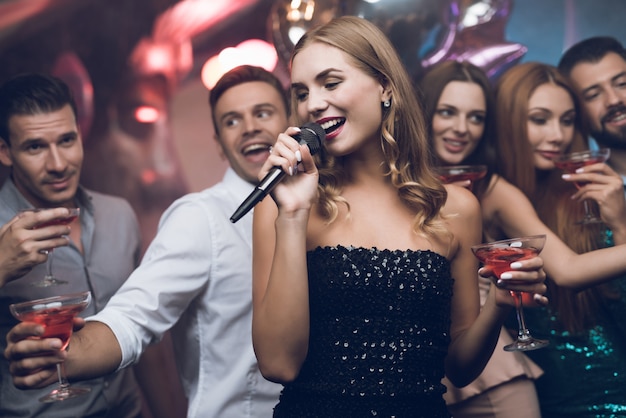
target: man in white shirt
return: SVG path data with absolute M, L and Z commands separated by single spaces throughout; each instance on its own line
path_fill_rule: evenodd
M 578 91 L 591 134 L 598 146 L 611 148 L 611 156 L 608 163 L 624 180 L 626 193 L 626 48 L 615 38 L 603 36 L 598 36 L 583 40 L 572 46 L 564 53 L 559 62 L 558 67 L 570 80 Z
M 270 73 L 257 67 L 241 66 L 224 75 L 211 92 L 209 99 L 220 153 L 229 160 L 230 166 L 220 183 L 199 193 L 188 194 L 172 204 L 163 214 L 157 235 L 150 245 L 140 265 L 101 312 L 90 318 L 84 328 L 73 334 L 70 353 L 56 352 L 46 358 L 44 352 L 59 340 L 19 341 L 33 333 L 34 324 L 23 323 L 12 330 L 5 355 L 10 360 L 15 384 L 21 387 L 37 387 L 54 382 L 53 363 L 64 357 L 69 378 L 82 379 L 109 373 L 137 362 L 146 346 L 156 342 L 171 328 L 179 372 L 189 402 L 188 417 L 211 418 L 269 417 L 277 401 L 281 386 L 265 380 L 258 370 L 251 339 L 252 293 L 252 213 L 248 214 L 234 224 L 228 219 L 258 181 L 258 173 L 279 133 L 288 126 L 288 100 L 280 81 Z M 26 352 L 42 355 L 35 359 L 21 361 Z M 33 365 L 34 360 L 42 363 Z

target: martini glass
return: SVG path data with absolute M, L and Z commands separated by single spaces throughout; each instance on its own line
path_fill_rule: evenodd
M 571 174 L 575 173 L 577 169 L 586 166 L 607 161 L 610 156 L 610 149 L 606 148 L 601 149 L 583 151 L 559 155 L 553 161 L 555 166 Z M 585 214 L 582 220 L 575 222 L 578 224 L 593 224 L 602 222 L 601 218 L 591 210 L 587 199 L 583 201 Z M 585 183 L 574 182 L 575 186 L 579 189 L 584 186 Z
M 471 248 L 475 256 L 485 265 L 491 267 L 498 279 L 503 272 L 510 271 L 510 264 L 516 261 L 532 258 L 538 255 L 543 248 L 546 237 L 545 235 L 537 235 L 491 242 L 474 246 Z M 518 324 L 518 333 L 517 340 L 510 344 L 504 347 L 504 351 L 526 351 L 538 349 L 546 346 L 550 343 L 545 340 L 535 339 L 526 325 L 523 312 L 523 301 L 522 292 L 511 291 L 511 295 L 515 298 L 516 309 L 516 313 Z
M 434 169 L 442 182 L 448 184 L 463 181 L 470 180 L 470 184 L 469 189 L 472 189 L 473 182 L 483 178 L 487 173 L 487 165 L 455 165 L 451 166 L 439 166 Z
M 88 306 L 91 300 L 91 294 L 88 290 L 84 292 L 35 300 L 9 305 L 10 311 L 15 318 L 23 322 L 34 322 L 44 326 L 44 333 L 40 338 L 59 338 L 62 342 L 62 351 L 67 348 L 72 333 L 74 317 Z M 57 363 L 58 386 L 38 401 L 46 403 L 66 400 L 90 392 L 90 388 L 71 386 L 65 376 L 63 363 Z
M 67 281 L 56 278 L 52 272 L 52 253 L 53 249 L 41 250 L 47 255 L 46 268 L 46 274 L 42 280 L 31 283 L 33 286 L 40 287 L 48 287 L 67 283 Z M 62 225 L 67 225 L 73 222 L 79 215 L 79 208 L 69 208 L 69 213 L 67 217 L 56 219 L 36 225 L 34 228 L 41 228 L 49 226 Z M 36 212 L 48 210 L 44 208 L 31 208 L 20 210 L 20 212 Z

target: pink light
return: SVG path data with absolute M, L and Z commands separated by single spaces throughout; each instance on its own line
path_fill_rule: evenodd
M 269 71 L 273 71 L 277 63 L 278 59 L 277 53 L 274 47 L 270 44 L 262 40 L 254 39 L 244 41 L 235 47 L 229 47 L 222 50 L 219 54 L 208 59 L 203 66 L 201 74 L 201 78 L 203 83 L 207 89 L 211 89 L 223 74 L 235 67 L 242 65 L 252 65 L 261 67 Z
M 141 173 L 141 180 L 143 184 L 149 185 L 155 182 L 157 176 L 154 170 L 150 169 L 144 169 Z
M 146 59 L 146 65 L 149 72 L 163 72 L 171 67 L 172 53 L 168 50 L 167 45 L 152 45 L 152 48 L 149 49 Z
M 135 109 L 135 117 L 138 122 L 145 123 L 155 123 L 158 119 L 160 114 L 159 110 L 153 107 L 149 106 L 141 106 Z

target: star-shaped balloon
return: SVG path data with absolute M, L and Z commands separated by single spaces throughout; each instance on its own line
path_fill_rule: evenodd
M 468 61 L 484 69 L 490 78 L 496 78 L 507 69 L 518 62 L 527 53 L 527 47 L 518 43 L 506 42 L 505 37 L 505 28 L 512 5 L 512 0 L 477 0 L 463 8 L 460 1 L 450 1 L 445 33 L 437 48 L 422 60 L 422 66 L 426 68 L 445 60 Z

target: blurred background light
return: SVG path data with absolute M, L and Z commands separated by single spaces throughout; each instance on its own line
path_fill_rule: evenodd
M 211 89 L 222 75 L 233 68 L 242 65 L 252 65 L 261 67 L 271 72 L 275 69 L 278 59 L 277 52 L 273 45 L 265 41 L 258 39 L 251 39 L 242 42 L 235 47 L 229 47 L 225 48 L 218 54 L 208 59 L 202 67 L 201 78 L 204 85 L 207 89 Z

